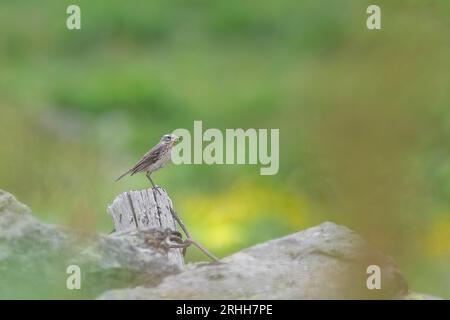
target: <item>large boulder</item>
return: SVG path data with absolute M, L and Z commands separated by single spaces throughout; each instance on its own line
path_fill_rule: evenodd
M 104 293 L 99 299 L 350 299 L 399 298 L 407 292 L 406 282 L 398 270 L 392 259 L 373 248 L 357 234 L 345 227 L 327 222 L 318 226 L 278 239 L 266 242 L 241 251 L 224 259 L 222 264 L 204 264 L 190 265 L 186 271 L 166 278 L 158 286 L 150 288 L 139 287 L 133 289 L 115 290 Z M 367 284 L 367 268 L 371 265 L 379 266 L 381 271 L 381 289 L 368 289 Z
M 142 285 L 157 285 L 165 276 L 180 272 L 179 267 L 169 262 L 166 248 L 156 244 L 161 235 L 161 230 L 156 229 L 113 236 L 89 234 L 59 226 L 44 224 L 33 217 L 29 208 L 17 201 L 15 197 L 8 193 L 0 190 L 0 278 L 2 283 L 0 287 L 0 298 L 85 298 L 94 297 L 108 289 Z M 68 265 L 78 265 L 81 271 L 81 290 L 67 290 L 66 281 L 69 276 L 66 272 Z
M 12 195 L 0 190 L 0 298 L 78 298 L 123 299 L 308 299 L 397 298 L 405 297 L 407 290 L 406 283 L 392 259 L 377 250 L 348 228 L 328 222 L 306 230 L 248 248 L 223 259 L 221 264 L 196 263 L 185 266 L 183 270 L 169 261 L 166 248 L 161 243 L 165 230 L 154 229 L 111 236 L 105 235 L 88 234 L 59 226 L 44 224 L 33 217 L 29 208 L 17 201 Z M 66 286 L 68 265 L 78 265 L 81 270 L 81 290 L 68 290 Z M 371 289 L 367 288 L 368 266 L 378 266 L 381 271 L 381 289 Z

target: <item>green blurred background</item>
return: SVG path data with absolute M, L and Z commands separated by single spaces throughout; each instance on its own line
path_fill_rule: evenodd
M 201 0 L 117 1 L 105 0 L 49 1 L 1 0 L 0 8 L 0 188 L 14 194 L 42 220 L 92 231 L 109 232 L 113 226 L 104 209 L 120 191 L 149 187 L 145 176 L 135 176 L 116 183 L 114 179 L 137 160 L 166 133 L 178 128 L 192 129 L 194 120 L 202 120 L 205 128 L 280 128 L 280 172 L 274 176 L 259 176 L 259 166 L 217 165 L 171 166 L 154 174 L 155 182 L 167 189 L 175 206 L 195 238 L 221 257 L 245 247 L 331 220 L 354 229 L 378 247 L 395 258 L 413 290 L 450 298 L 450 168 L 448 140 L 450 133 L 450 1 L 375 1 L 382 9 L 382 31 L 369 31 L 366 27 L 366 7 L 374 1 L 294 0 L 235 0 L 219 1 Z M 81 6 L 82 30 L 66 30 L 66 8 L 70 3 Z M 205 259 L 194 248 L 187 253 L 190 261 Z

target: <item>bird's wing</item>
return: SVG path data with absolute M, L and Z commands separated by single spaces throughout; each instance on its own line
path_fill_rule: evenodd
M 130 168 L 131 175 L 133 175 L 138 172 L 145 171 L 147 167 L 153 163 L 154 163 L 159 159 L 161 154 L 163 150 L 163 146 L 159 143 L 144 155 L 142 159 L 131 169 Z

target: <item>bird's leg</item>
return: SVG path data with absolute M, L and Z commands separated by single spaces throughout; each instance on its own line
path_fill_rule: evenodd
M 151 175 L 148 171 L 146 174 L 146 175 L 149 180 L 151 183 L 153 188 L 157 188 L 156 187 L 152 179 L 151 180 Z
M 161 194 L 161 193 L 158 188 L 158 186 L 154 184 L 153 180 L 151 178 L 151 173 L 149 172 L 147 172 L 146 175 L 150 182 L 151 182 L 153 189 L 156 189 L 159 194 Z

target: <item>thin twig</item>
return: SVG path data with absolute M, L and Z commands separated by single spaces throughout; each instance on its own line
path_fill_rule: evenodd
M 206 249 L 206 248 L 192 238 L 184 224 L 176 212 L 173 208 L 170 208 L 172 215 L 184 232 L 187 238 L 185 242 L 184 243 L 192 244 L 194 245 L 200 250 L 204 253 L 216 263 L 220 262 L 220 260 Z M 184 248 L 183 253 L 184 253 L 187 246 L 182 246 L 179 248 Z
M 192 238 L 191 237 L 187 229 L 182 221 L 179 217 L 175 210 L 174 209 L 170 207 L 170 212 L 171 210 L 172 215 L 177 222 L 180 226 L 188 239 Z
M 185 241 L 192 243 L 193 244 L 200 250 L 213 260 L 214 262 L 219 263 L 220 263 L 220 260 L 199 243 L 194 240 L 195 239 L 190 238 Z

